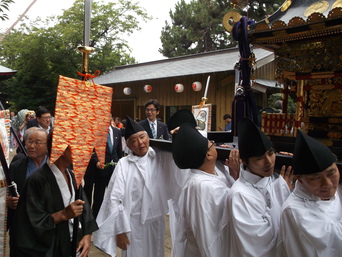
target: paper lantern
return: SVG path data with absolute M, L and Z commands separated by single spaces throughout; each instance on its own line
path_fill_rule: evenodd
M 150 93 L 152 90 L 152 86 L 150 85 L 146 85 L 144 86 L 144 90 L 146 93 Z
M 131 88 L 130 87 L 126 87 L 123 89 L 123 93 L 126 95 L 131 95 Z
M 177 93 L 180 93 L 184 91 L 184 87 L 183 84 L 176 84 L 174 88 Z
M 201 82 L 195 81 L 197 82 L 193 82 L 192 85 L 192 87 L 194 91 L 199 91 L 202 89 L 202 85 Z

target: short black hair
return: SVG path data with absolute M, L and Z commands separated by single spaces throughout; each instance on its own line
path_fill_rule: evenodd
M 47 113 L 51 113 L 48 109 L 43 106 L 40 106 L 36 111 L 36 117 L 41 118 L 42 115 Z
M 255 158 L 261 157 L 269 152 L 273 152 L 276 153 L 276 151 L 274 147 L 272 146 L 271 148 L 266 151 L 263 155 L 259 155 L 248 157 L 240 157 L 243 162 L 246 163 L 247 167 L 249 163 L 249 159 L 253 157 L 257 157 Z
M 159 102 L 155 99 L 149 99 L 145 104 L 144 106 L 145 108 L 146 109 L 148 105 L 153 104 L 158 112 L 160 110 L 160 106 Z
M 227 120 L 225 119 L 229 118 L 231 119 L 231 115 L 227 114 L 226 113 L 223 117 L 223 120 Z

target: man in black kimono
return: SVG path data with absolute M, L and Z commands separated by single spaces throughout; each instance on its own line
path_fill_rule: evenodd
M 110 125 L 109 128 L 108 139 L 107 139 L 105 155 L 105 164 L 106 165 L 102 166 L 95 151 L 93 152 L 84 177 L 84 183 L 85 181 L 84 190 L 87 198 L 92 206 L 93 213 L 95 218 L 96 218 L 104 198 L 104 194 L 116 165 L 116 164 L 122 156 L 122 142 L 121 133 L 119 129 Z
M 91 241 L 90 242 L 91 233 L 98 229 L 97 225 L 90 210 L 89 204 L 86 199 L 84 201 L 75 196 L 75 189 L 76 187 L 74 174 L 68 169 L 72 163 L 70 147 L 67 147 L 64 153 L 57 159 L 55 163 L 50 165 L 46 164 L 28 177 L 22 190 L 17 209 L 14 217 L 16 225 L 13 234 L 15 242 L 16 257 L 38 257 L 42 256 L 53 257 L 69 257 L 72 255 L 71 246 L 74 217 L 78 217 L 81 223 L 80 240 L 76 251 L 80 253 L 79 257 L 87 257 L 89 252 Z

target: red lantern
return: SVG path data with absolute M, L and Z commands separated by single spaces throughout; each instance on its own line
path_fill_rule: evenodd
M 202 89 L 202 85 L 201 82 L 197 81 L 192 83 L 192 87 L 194 91 L 200 91 Z
M 150 93 L 152 90 L 152 86 L 150 85 L 146 85 L 144 86 L 144 90 L 146 93 Z
M 183 84 L 176 84 L 174 88 L 177 93 L 180 93 L 184 91 L 184 87 Z

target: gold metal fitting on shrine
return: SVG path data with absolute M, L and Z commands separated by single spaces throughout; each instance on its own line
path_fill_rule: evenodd
M 223 25 L 227 32 L 231 33 L 233 29 L 234 24 L 239 21 L 240 21 L 241 17 L 242 17 L 240 13 L 232 11 L 225 14 L 225 15 L 223 19 Z

